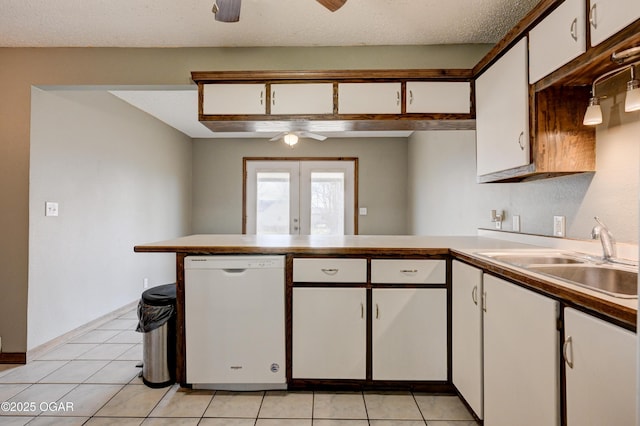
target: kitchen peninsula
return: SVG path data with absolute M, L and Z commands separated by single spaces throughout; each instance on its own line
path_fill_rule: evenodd
M 339 282 L 332 287 L 362 288 L 369 292 L 376 288 L 392 287 L 398 282 L 388 278 L 376 281 L 372 276 L 371 264 L 374 260 L 417 261 L 426 259 L 440 261 L 444 264 L 443 275 L 434 282 L 436 288 L 446 290 L 447 322 L 451 322 L 451 310 L 452 260 L 461 261 L 520 286 L 568 304 L 583 308 L 626 328 L 634 330 L 637 310 L 636 301 L 618 300 L 578 288 L 516 268 L 479 257 L 475 253 L 489 250 L 540 249 L 540 247 L 483 237 L 369 236 L 275 236 L 237 235 L 194 235 L 172 240 L 139 245 L 135 247 L 135 252 L 176 252 L 176 270 L 178 317 L 178 356 L 177 375 L 178 381 L 185 385 L 185 359 L 184 294 L 185 288 L 184 271 L 185 257 L 198 255 L 285 255 L 287 362 L 287 376 L 289 384 L 305 385 L 309 381 L 296 381 L 292 373 L 292 295 L 294 288 L 306 288 L 323 285 L 312 279 L 294 279 L 294 259 L 366 259 L 366 274 L 362 280 Z M 449 350 L 447 375 L 432 381 L 435 389 L 450 389 L 451 378 L 450 355 Z M 358 385 L 373 384 L 371 358 L 368 359 L 364 381 L 357 381 Z M 409 279 L 405 283 L 408 288 L 427 288 L 434 283 L 417 284 Z M 369 294 L 365 305 L 368 317 L 376 314 Z M 402 270 L 413 272 L 419 268 L 402 264 Z M 446 327 L 447 341 L 451 341 L 451 327 Z

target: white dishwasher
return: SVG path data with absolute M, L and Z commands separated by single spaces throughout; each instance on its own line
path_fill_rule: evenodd
M 285 342 L 285 256 L 242 256 L 226 255 L 222 256 L 186 256 L 185 261 L 185 303 L 186 381 L 197 389 L 244 390 L 286 389 Z

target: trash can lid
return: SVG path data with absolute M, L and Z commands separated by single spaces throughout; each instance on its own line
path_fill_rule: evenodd
M 143 302 L 149 305 L 156 306 L 161 306 L 168 305 L 176 303 L 176 285 L 177 284 L 173 283 L 157 286 L 144 291 L 142 294 L 142 298 Z

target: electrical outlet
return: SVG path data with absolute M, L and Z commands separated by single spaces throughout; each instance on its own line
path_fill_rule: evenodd
M 143 289 L 148 289 L 149 287 L 149 279 L 145 277 L 144 279 L 143 277 Z
M 566 223 L 565 216 L 554 216 L 553 229 L 553 235 L 557 237 L 565 237 L 566 229 Z
M 512 218 L 512 228 L 513 232 L 520 232 L 520 216 L 518 215 L 514 215 Z
M 59 204 L 56 202 L 46 202 L 45 205 L 45 216 L 58 216 L 59 212 Z

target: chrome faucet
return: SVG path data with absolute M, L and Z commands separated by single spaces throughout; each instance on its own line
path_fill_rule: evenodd
M 603 261 L 611 261 L 616 258 L 616 252 L 615 241 L 613 236 L 606 225 L 600 220 L 598 216 L 593 217 L 597 223 L 593 228 L 591 232 L 591 238 L 596 239 L 600 238 L 602 246 L 603 252 Z

